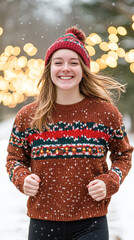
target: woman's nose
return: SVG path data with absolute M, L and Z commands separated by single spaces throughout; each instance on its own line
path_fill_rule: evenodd
M 70 67 L 69 67 L 68 63 L 65 63 L 63 66 L 62 70 L 65 71 L 70 71 Z

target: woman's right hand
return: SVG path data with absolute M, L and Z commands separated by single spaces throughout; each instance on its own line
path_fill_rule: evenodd
M 28 195 L 29 196 L 35 196 L 37 193 L 39 188 L 39 184 L 41 181 L 39 177 L 35 174 L 30 174 L 32 175 L 27 175 L 29 176 L 25 177 L 23 187 L 24 194 Z

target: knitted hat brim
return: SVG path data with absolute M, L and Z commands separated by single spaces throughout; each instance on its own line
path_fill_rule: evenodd
M 90 68 L 90 60 L 89 55 L 85 47 L 80 41 L 75 38 L 71 37 L 68 37 L 68 39 L 65 35 L 65 37 L 60 38 L 53 43 L 47 51 L 45 59 L 45 66 L 47 65 L 50 59 L 54 52 L 56 52 L 58 50 L 63 49 L 67 49 L 75 51 L 82 59 L 86 65 Z

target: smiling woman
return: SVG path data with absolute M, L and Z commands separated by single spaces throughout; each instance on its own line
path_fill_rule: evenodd
M 84 96 L 80 93 L 79 84 L 82 78 L 82 69 L 77 53 L 71 50 L 67 49 L 60 49 L 55 52 L 52 57 L 51 66 L 51 78 L 56 87 L 56 91 L 57 97 L 56 102 L 58 103 L 62 103 L 64 97 L 64 104 L 75 103 L 80 101 Z
M 123 122 L 122 116 L 118 110 L 113 104 L 111 94 L 111 90 L 125 91 L 125 87 L 114 80 L 103 76 L 92 74 L 90 70 L 90 58 L 85 46 L 85 35 L 81 30 L 75 27 L 67 29 L 66 34 L 62 36 L 51 45 L 47 51 L 45 59 L 45 67 L 44 72 L 39 84 L 40 92 L 36 101 L 22 108 L 18 113 L 15 119 L 8 147 L 7 166 L 7 170 L 11 180 L 20 191 L 29 196 L 27 213 L 30 218 L 29 236 L 29 240 L 41 239 L 54 239 L 83 240 L 90 239 L 109 240 L 106 215 L 111 196 L 117 192 L 121 184 L 128 173 L 131 166 L 131 155 L 133 148 L 130 146 Z M 108 150 L 111 152 L 110 158 L 112 163 L 109 170 L 106 159 Z

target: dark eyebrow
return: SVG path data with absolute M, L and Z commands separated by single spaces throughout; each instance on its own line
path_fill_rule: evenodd
M 71 60 L 79 60 L 79 58 L 71 58 Z
M 62 61 L 62 58 L 58 57 L 54 58 L 53 60 L 61 59 Z

